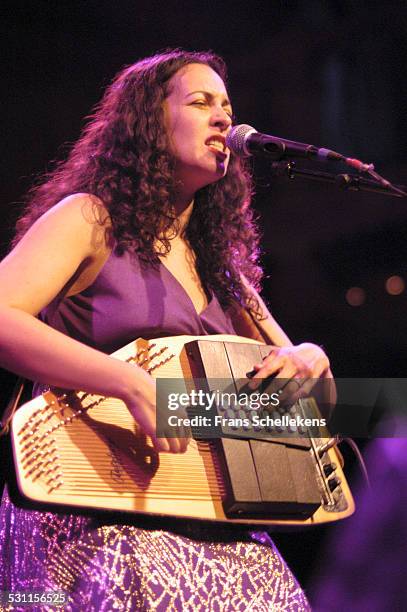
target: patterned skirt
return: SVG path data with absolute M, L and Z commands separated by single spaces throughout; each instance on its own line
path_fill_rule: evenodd
M 302 590 L 268 535 L 262 532 L 251 533 L 239 532 L 237 537 L 221 527 L 209 527 L 201 530 L 193 525 L 177 532 L 170 530 L 163 520 L 153 528 L 140 527 L 140 521 L 117 524 L 111 519 L 92 516 L 66 515 L 21 508 L 11 501 L 6 489 L 0 510 L 0 590 L 19 591 L 65 591 L 68 603 L 60 609 L 66 612 L 157 611 L 213 611 L 220 612 L 307 611 L 311 608 Z M 58 609 L 45 605 L 21 609 L 43 611 Z M 17 611 L 20 607 L 8 608 Z

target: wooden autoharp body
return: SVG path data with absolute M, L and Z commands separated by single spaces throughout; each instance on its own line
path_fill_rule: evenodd
M 208 439 L 201 435 L 192 438 L 185 454 L 157 453 L 121 401 L 80 392 L 61 395 L 48 391 L 19 408 L 13 418 L 11 434 L 18 486 L 23 495 L 33 501 L 64 506 L 151 514 L 216 521 L 275 526 L 307 526 L 330 522 L 347 517 L 354 511 L 354 502 L 334 447 L 321 454 L 318 450 L 330 434 L 325 431 L 294 437 L 270 431 L 268 435 L 247 432 L 242 436 L 226 426 L 219 437 Z M 138 339 L 115 353 L 113 357 L 134 363 L 148 370 L 157 380 L 173 379 L 189 394 L 194 381 L 206 380 L 208 390 L 212 379 L 228 380 L 228 389 L 269 352 L 270 348 L 258 342 L 235 336 L 181 336 L 150 340 Z M 319 416 L 317 404 L 310 398 L 298 401 L 298 410 L 309 415 Z

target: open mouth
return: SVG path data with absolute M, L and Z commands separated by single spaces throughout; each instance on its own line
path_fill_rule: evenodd
M 211 151 L 220 156 L 224 159 L 227 157 L 226 148 L 225 142 L 221 139 L 217 138 L 211 138 L 206 141 L 206 145 Z

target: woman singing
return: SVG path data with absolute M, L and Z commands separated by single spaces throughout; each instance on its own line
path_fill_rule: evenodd
M 25 212 L 18 223 L 14 248 L 0 265 L 0 365 L 35 381 L 37 392 L 44 386 L 75 389 L 121 399 L 158 452 L 185 452 L 188 440 L 155 436 L 155 383 L 150 374 L 138 367 L 108 355 L 136 338 L 239 333 L 239 313 L 254 322 L 268 343 L 276 346 L 262 364 L 253 364 L 257 379 L 274 374 L 286 379 L 317 379 L 331 376 L 327 357 L 319 347 L 309 343 L 293 346 L 256 293 L 262 272 L 257 264 L 257 234 L 250 207 L 251 186 L 248 173 L 238 158 L 231 156 L 224 142 L 232 123 L 232 109 L 225 83 L 225 63 L 212 53 L 193 53 L 175 50 L 144 59 L 123 70 L 110 85 L 68 158 L 30 192 Z M 0 511 L 1 590 L 64 590 L 70 598 L 65 610 L 308 610 L 307 599 L 269 538 L 241 531 L 229 532 L 216 527 L 182 528 L 164 520 L 134 517 L 122 523 L 90 515 L 73 515 L 25 509 L 10 499 L 6 487 Z M 294 399 L 299 384 L 289 389 Z

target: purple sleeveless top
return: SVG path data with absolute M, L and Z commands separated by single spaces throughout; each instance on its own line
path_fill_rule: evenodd
M 161 262 L 157 267 L 140 265 L 138 258 L 127 253 L 120 257 L 113 250 L 93 284 L 79 294 L 69 297 L 57 297 L 41 312 L 41 319 L 54 328 L 84 343 L 109 354 L 139 337 L 146 339 L 177 335 L 236 334 L 229 314 L 224 312 L 215 294 L 211 295 L 209 303 L 200 315 L 196 312 L 194 305 L 182 286 L 167 268 Z

